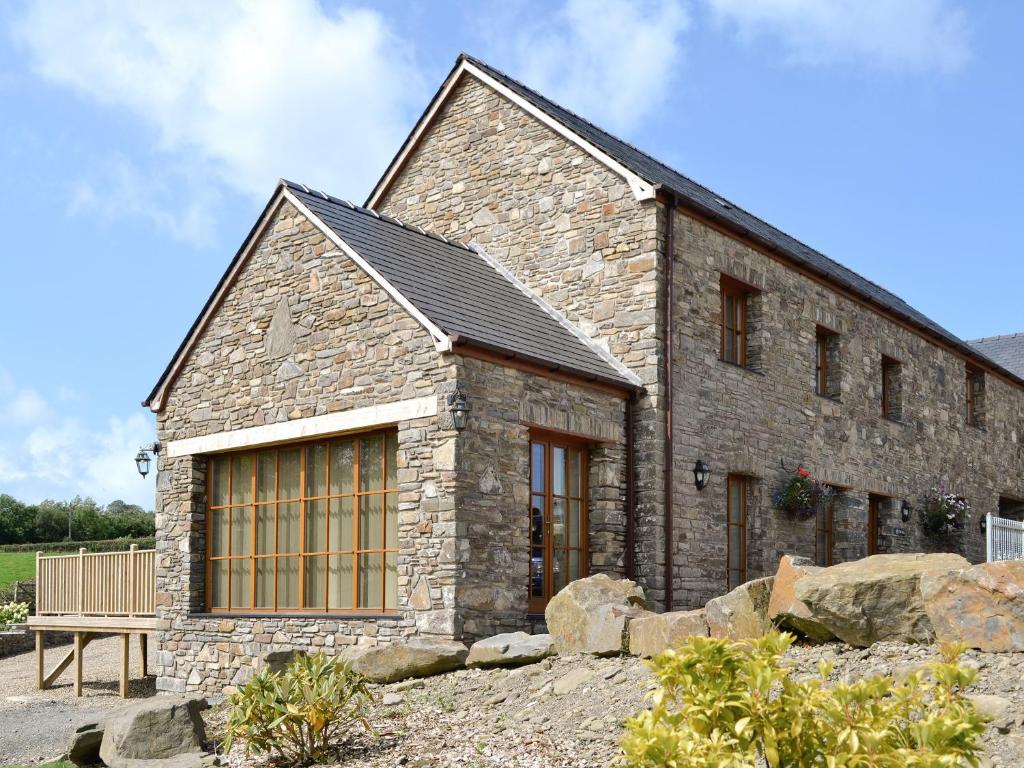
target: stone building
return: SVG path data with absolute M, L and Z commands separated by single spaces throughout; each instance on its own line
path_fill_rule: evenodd
M 282 181 L 145 404 L 157 412 L 161 447 L 158 486 L 158 687 L 168 690 L 214 689 L 246 680 L 260 657 L 281 649 L 376 644 L 415 634 L 467 639 L 539 625 L 547 599 L 570 579 L 601 571 L 638 579 L 655 608 L 696 607 L 738 582 L 773 572 L 781 553 L 806 554 L 825 564 L 879 552 L 953 547 L 978 560 L 985 548 L 978 522 L 985 512 L 1014 512 L 1024 498 L 1024 371 L 980 342 L 966 343 L 879 287 L 483 63 L 462 55 L 363 207 Z M 917 514 L 932 487 L 968 500 L 973 516 L 963 530 L 939 540 L 924 536 Z M 778 511 L 772 497 L 800 465 L 836 491 L 808 520 Z M 697 464 L 710 471 L 705 485 L 694 482 Z

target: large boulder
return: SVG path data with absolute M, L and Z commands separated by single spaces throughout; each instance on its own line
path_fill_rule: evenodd
M 200 765 L 205 755 L 203 744 L 207 740 L 204 723 L 200 713 L 207 708 L 206 699 L 201 697 L 158 696 L 148 700 L 129 705 L 110 714 L 102 724 L 103 735 L 98 755 L 108 768 L 140 768 L 150 761 L 168 761 L 166 765 L 183 766 Z
M 406 641 L 400 641 L 371 647 L 355 649 L 344 654 L 350 660 L 352 669 L 374 682 L 389 683 L 409 678 L 430 676 L 462 668 L 468 655 L 468 648 L 460 642 L 422 638 L 413 638 Z
M 926 613 L 921 592 L 921 579 L 926 574 L 941 574 L 967 567 L 970 563 L 961 556 L 949 553 L 899 554 L 876 555 L 827 568 L 799 579 L 794 588 L 794 597 L 808 607 L 812 620 L 821 624 L 841 640 L 852 646 L 866 647 L 880 640 L 929 643 L 935 638 L 932 623 Z
M 676 648 L 692 636 L 705 636 L 709 633 L 705 608 L 697 610 L 670 612 L 638 618 L 629 623 L 629 651 L 633 656 L 651 657 L 671 648 Z
M 89 722 L 79 726 L 71 736 L 68 749 L 68 761 L 77 766 L 94 766 L 100 762 L 100 748 L 104 733 L 102 725 L 97 722 Z
M 781 559 L 773 584 L 767 612 L 768 618 L 779 627 L 797 632 L 811 640 L 823 642 L 833 639 L 834 635 L 823 625 L 812 617 L 810 608 L 795 596 L 795 587 L 798 581 L 806 576 L 819 572 L 822 568 L 814 565 L 810 559 L 798 556 L 784 555 Z
M 470 648 L 466 663 L 466 667 L 516 666 L 538 662 L 547 657 L 555 654 L 554 642 L 550 634 L 531 635 L 525 632 L 514 632 L 501 634 L 474 642 Z
M 768 608 L 774 577 L 767 577 L 746 582 L 728 593 L 706 603 L 706 617 L 711 637 L 739 640 L 758 638 L 769 632 L 774 626 L 768 618 Z
M 545 620 L 559 653 L 587 653 L 599 655 L 615 655 L 628 651 L 628 627 L 631 620 L 650 614 L 644 608 L 643 590 L 634 582 L 627 580 L 614 580 L 604 573 L 571 582 L 550 600 L 545 611 Z
M 978 565 L 960 570 L 925 574 L 920 582 L 925 611 L 931 623 L 938 641 L 957 641 L 987 652 L 1024 651 L 1024 561 L 1001 561 Z

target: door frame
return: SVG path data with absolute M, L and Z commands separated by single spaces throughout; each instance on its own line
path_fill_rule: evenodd
M 554 537 L 552 532 L 553 520 L 553 447 L 559 447 L 579 450 L 581 459 L 580 496 L 580 579 L 589 575 L 589 478 L 590 462 L 589 451 L 594 441 L 574 435 L 530 427 L 529 431 L 528 450 L 530 492 L 527 511 L 528 561 L 531 566 L 528 572 L 527 595 L 527 613 L 531 615 L 542 615 L 548 602 L 553 596 Z M 533 498 L 537 495 L 533 491 L 533 445 L 544 444 L 544 466 L 543 493 L 544 501 L 543 518 L 543 597 L 534 597 L 532 593 L 533 529 Z

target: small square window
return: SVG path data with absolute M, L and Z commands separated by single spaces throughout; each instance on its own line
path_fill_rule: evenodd
M 883 355 L 881 368 L 882 380 L 882 388 L 881 409 L 883 417 L 893 421 L 902 421 L 902 363 L 892 358 Z
M 840 397 L 840 335 L 822 326 L 817 326 L 816 331 L 815 358 L 815 390 L 818 395 L 832 399 Z

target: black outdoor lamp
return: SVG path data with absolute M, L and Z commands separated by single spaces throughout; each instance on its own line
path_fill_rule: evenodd
M 987 529 L 987 515 L 981 515 L 979 519 L 979 527 L 980 533 L 984 535 Z
M 447 404 L 449 412 L 451 415 L 454 428 L 459 431 L 463 430 L 467 426 L 468 420 L 468 415 L 471 409 L 464 392 L 457 390 L 447 395 Z
M 693 470 L 695 487 L 699 490 L 703 490 L 706 486 L 710 477 L 711 471 L 708 465 L 703 460 L 698 459 L 695 464 Z
M 901 520 L 904 522 L 908 522 L 910 519 L 912 511 L 912 507 L 908 501 L 904 500 L 901 506 Z
M 151 461 L 150 453 L 157 455 L 159 454 L 160 446 L 159 442 L 155 442 L 149 446 L 144 446 L 140 448 L 135 458 L 137 469 L 140 475 L 145 478 L 150 471 Z

